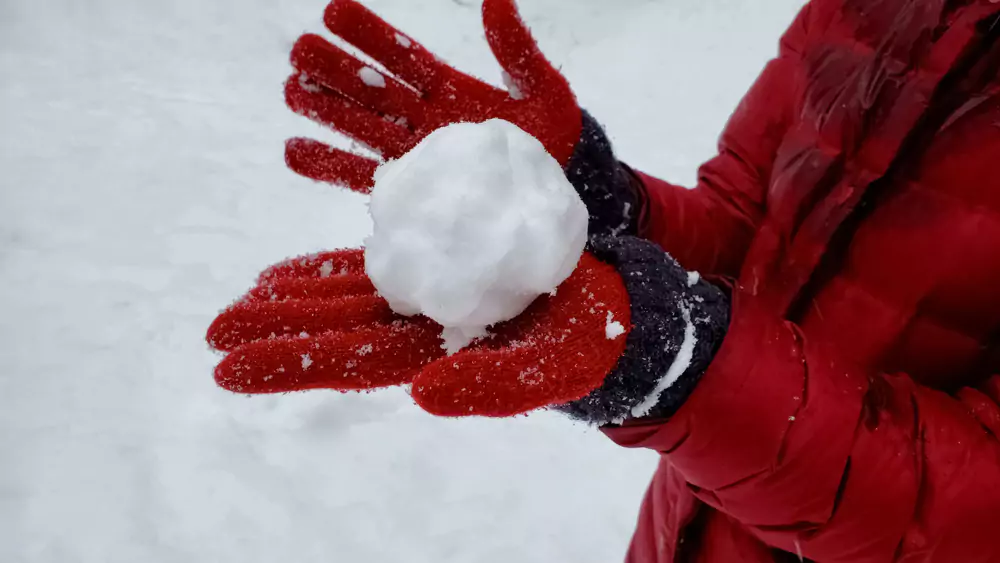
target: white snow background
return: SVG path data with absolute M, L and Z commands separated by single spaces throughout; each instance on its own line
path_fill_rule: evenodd
M 297 177 L 283 167 L 282 144 L 287 136 L 306 134 L 335 138 L 285 109 L 281 96 L 289 49 L 300 32 L 320 30 L 324 0 L 222 0 L 6 0 L 0 3 L 0 557 L 3 563 L 398 562 L 608 562 L 622 559 L 656 455 L 619 449 L 593 430 L 548 412 L 510 420 L 439 420 L 421 412 L 401 389 L 364 395 L 327 392 L 248 398 L 215 389 L 210 372 L 217 359 L 203 342 L 203 332 L 218 310 L 248 287 L 259 269 L 292 254 L 359 244 L 370 228 L 363 198 Z M 653 173 L 690 184 L 736 102 L 770 56 L 802 0 L 522 0 L 523 13 L 548 56 L 567 73 L 583 105 L 606 124 L 622 159 Z M 454 64 L 496 84 L 502 80 L 483 39 L 477 3 L 472 0 L 369 0 L 368 5 Z

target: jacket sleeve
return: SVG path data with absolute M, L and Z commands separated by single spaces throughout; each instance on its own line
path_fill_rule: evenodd
M 1000 377 L 993 377 L 978 389 L 965 388 L 951 396 L 922 386 L 906 375 L 874 374 L 842 362 L 834 353 L 803 338 L 795 325 L 784 321 L 768 323 L 737 321 L 708 371 L 682 408 L 668 420 L 643 420 L 604 430 L 620 445 L 657 449 L 680 474 L 697 497 L 743 524 L 767 544 L 816 561 L 950 561 L 977 562 L 1000 561 L 1000 405 Z M 761 316 L 750 314 L 734 318 L 753 319 Z
M 720 138 L 719 154 L 701 167 L 697 186 L 693 190 L 677 186 L 636 171 L 632 174 L 640 195 L 639 236 L 657 243 L 672 255 L 686 268 L 711 276 L 736 276 L 764 211 L 766 192 L 775 156 L 798 106 L 802 83 L 800 58 L 806 41 L 810 9 L 808 4 L 799 14 L 781 41 L 779 55 L 769 62 L 730 118 Z

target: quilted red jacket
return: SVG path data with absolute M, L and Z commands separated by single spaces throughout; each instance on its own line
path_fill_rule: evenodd
M 646 197 L 643 235 L 661 244 L 689 269 L 735 280 L 732 326 L 718 356 L 681 410 L 668 420 L 647 420 L 605 430 L 616 443 L 661 451 L 662 461 L 646 497 L 629 557 L 632 563 L 817 561 L 822 562 L 1000 562 L 1000 366 L 1000 9 L 1000 0 L 814 0 L 804 8 L 781 42 L 780 56 L 770 62 L 726 126 L 718 156 L 703 166 L 698 187 L 689 191 L 638 173 Z

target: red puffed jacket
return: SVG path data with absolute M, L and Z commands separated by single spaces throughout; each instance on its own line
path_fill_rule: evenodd
M 618 444 L 661 451 L 662 461 L 646 497 L 629 557 L 632 563 L 817 561 L 822 562 L 1000 562 L 1000 256 L 1000 4 L 995 0 L 812 0 L 782 39 L 780 55 L 769 63 L 731 119 L 720 141 L 720 154 L 702 167 L 698 187 L 689 191 L 636 172 L 645 200 L 641 234 L 659 243 L 689 269 L 734 281 L 732 325 L 719 353 L 681 411 L 667 420 L 646 420 L 605 429 Z

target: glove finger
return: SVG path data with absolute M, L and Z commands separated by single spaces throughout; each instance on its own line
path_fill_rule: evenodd
M 305 278 L 328 278 L 334 275 L 358 274 L 363 275 L 365 271 L 364 249 L 357 248 L 322 252 L 290 258 L 273 265 L 264 270 L 258 277 L 258 284 L 271 283 L 280 279 Z
M 373 184 L 373 176 L 378 166 L 378 161 L 334 148 L 324 143 L 306 138 L 293 138 L 286 141 L 285 152 L 286 165 L 295 173 L 313 180 L 337 185 L 362 194 L 370 194 Z
M 372 389 L 409 383 L 421 367 L 444 355 L 439 336 L 440 328 L 436 330 L 428 323 L 408 323 L 347 332 L 331 332 L 308 338 L 283 338 L 253 342 L 235 349 L 222 360 L 215 370 L 215 379 L 218 385 L 230 391 L 242 393 L 278 393 L 320 388 L 334 389 L 343 391 Z
M 405 120 L 419 126 L 422 122 L 423 112 L 420 106 L 421 102 L 417 93 L 365 64 L 353 56 L 319 36 L 312 34 L 305 34 L 296 41 L 291 54 L 291 65 L 302 74 L 307 75 L 310 81 L 317 83 L 355 101 L 360 105 L 375 111 L 391 121 L 401 124 Z
M 558 98 L 550 101 L 554 103 L 564 103 L 568 101 L 575 105 L 575 99 L 567 81 L 559 71 L 555 69 L 542 53 L 526 25 L 521 18 L 514 0 L 485 0 L 482 7 L 484 27 L 489 45 L 496 59 L 525 97 L 543 96 Z
M 630 305 L 625 287 L 615 269 L 586 254 L 574 274 L 561 285 L 554 296 L 542 296 L 523 316 L 495 328 L 494 337 L 429 365 L 415 378 L 412 394 L 417 403 L 430 413 L 441 416 L 477 416 L 505 417 L 528 412 L 548 405 L 565 403 L 581 398 L 600 385 L 624 352 L 630 320 Z
M 341 132 L 351 138 L 361 142 L 384 158 L 395 158 L 403 154 L 416 142 L 410 130 L 359 106 L 354 102 L 330 90 L 311 82 L 302 75 L 294 75 L 285 82 L 285 97 L 287 106 L 293 111 L 327 127 Z
M 308 336 L 333 331 L 350 331 L 378 325 L 387 324 L 404 319 L 392 312 L 385 300 L 375 295 L 367 296 L 352 296 L 335 299 L 319 299 L 267 302 L 240 300 L 219 314 L 210 326 L 207 335 L 207 342 L 216 350 L 229 351 L 250 342 L 289 336 Z
M 330 31 L 361 50 L 387 68 L 392 73 L 422 92 L 439 91 L 448 74 L 455 71 L 440 61 L 420 44 L 410 38 L 359 3 L 352 0 L 333 0 L 327 7 L 324 14 L 324 22 Z
M 425 134 L 442 125 L 458 121 L 479 121 L 493 117 L 493 110 L 499 105 L 509 100 L 507 93 L 457 70 L 445 64 L 419 44 L 354 0 L 335 0 L 327 6 L 324 18 L 327 27 L 335 34 L 361 50 L 386 67 L 389 71 L 432 99 L 425 106 L 424 126 L 420 127 Z
M 366 295 L 372 295 L 376 293 L 376 289 L 369 278 L 365 275 L 353 274 L 331 276 L 327 278 L 303 278 L 281 279 L 257 286 L 250 291 L 245 298 L 246 301 L 266 302 L 314 299 L 333 299 L 351 296 Z
M 526 105 L 514 105 L 500 116 L 518 125 L 535 136 L 561 164 L 565 165 L 572 156 L 582 129 L 582 117 L 574 95 L 567 81 L 543 55 L 517 10 L 514 0 L 485 0 L 483 4 L 483 20 L 488 42 L 495 57 L 517 90 L 512 96 L 532 102 Z

